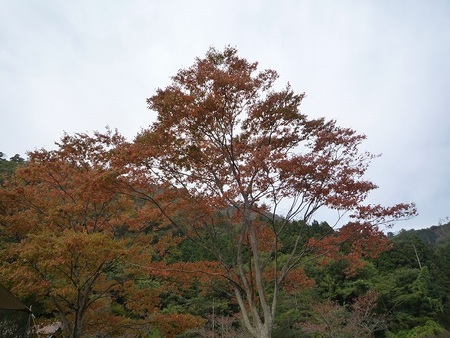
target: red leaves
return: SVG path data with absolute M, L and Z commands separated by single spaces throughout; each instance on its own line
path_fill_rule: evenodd
M 170 292 L 179 289 L 187 289 L 195 281 L 199 281 L 206 289 L 211 285 L 211 281 L 221 279 L 226 275 L 226 271 L 221 266 L 219 262 L 213 261 L 199 261 L 195 262 L 176 262 L 172 263 L 162 262 L 152 262 L 148 264 L 146 268 L 150 276 L 164 281 L 164 287 Z
M 374 155 L 360 152 L 358 148 L 365 137 L 348 128 L 337 127 L 335 121 L 310 119 L 298 110 L 305 94 L 295 94 L 289 84 L 282 90 L 276 90 L 274 83 L 278 76 L 274 70 L 258 71 L 257 65 L 237 56 L 237 50 L 228 46 L 222 53 L 211 48 L 203 59 L 198 58 L 192 67 L 180 71 L 172 78 L 173 83 L 147 100 L 149 108 L 158 114 L 156 122 L 137 136 L 130 145 L 116 132 L 64 135 L 55 151 L 42 150 L 30 153 L 30 163 L 18 169 L 14 180 L 0 195 L 2 233 L 17 242 L 23 241 L 25 252 L 15 251 L 20 273 L 31 275 L 29 262 L 33 261 L 40 272 L 29 279 L 48 287 L 52 295 L 65 296 L 78 293 L 70 267 L 77 266 L 78 279 L 82 279 L 85 270 L 96 276 L 98 294 L 114 288 L 107 281 L 112 272 L 102 270 L 106 263 L 123 279 L 141 277 L 142 270 L 156 280 L 165 280 L 165 286 L 182 287 L 198 280 L 206 283 L 212 278 L 225 278 L 236 296 L 248 329 L 254 334 L 271 331 L 279 290 L 296 290 L 311 283 L 299 268 L 304 258 L 347 259 L 355 269 L 367 257 L 372 257 L 388 247 L 387 240 L 376 226 L 416 215 L 415 205 L 399 204 L 393 207 L 363 206 L 363 202 L 376 185 L 363 177 Z M 307 239 L 304 230 L 316 211 L 323 206 L 351 214 L 351 222 L 329 236 Z M 176 249 L 183 236 L 191 236 L 204 249 L 216 255 L 217 262 L 169 263 L 164 258 Z M 173 336 L 183 328 L 199 325 L 198 319 L 173 314 L 161 328 L 167 336 Z M 36 244 L 47 236 L 57 249 L 58 258 L 54 258 Z M 156 316 L 160 315 L 153 306 L 146 307 L 136 299 L 130 299 L 130 307 Z M 47 272 L 55 268 L 71 281 L 62 286 L 52 278 L 57 274 Z M 288 211 L 284 218 L 274 215 L 285 204 Z M 142 290 L 132 283 L 128 286 L 142 296 Z M 293 219 L 300 220 L 298 230 L 291 227 Z M 157 228 L 166 231 L 162 236 L 150 232 Z M 157 293 L 149 293 L 148 302 L 154 302 Z M 37 255 L 45 256 L 45 262 L 35 262 Z M 166 230 L 169 226 L 177 230 L 177 236 Z
M 362 220 L 374 224 L 378 225 L 382 224 L 387 226 L 391 225 L 393 221 L 398 220 L 405 220 L 413 217 L 417 214 L 417 210 L 415 204 L 413 203 L 408 204 L 404 203 L 400 203 L 390 207 L 384 207 L 380 205 L 360 205 L 356 208 L 355 212 L 351 217 L 355 219 Z
M 115 329 L 122 330 L 116 326 L 123 322 L 131 325 L 131 319 L 113 315 L 111 310 L 116 294 L 123 293 L 122 286 L 126 283 L 130 289 L 138 279 L 149 277 L 144 269 L 138 268 L 137 263 L 151 262 L 151 255 L 155 252 L 150 245 L 152 238 L 144 233 L 149 223 L 158 221 L 161 213 L 156 209 L 142 208 L 142 214 L 138 213 L 141 207 L 125 187 L 129 187 L 123 167 L 113 167 L 116 148 L 124 140 L 117 134 L 108 132 L 107 134 L 64 136 L 56 151 L 36 151 L 30 154 L 30 162 L 17 170 L 13 181 L 0 190 L 0 234 L 3 245 L 0 249 L 1 276 L 15 284 L 17 294 L 26 295 L 32 294 L 41 299 L 49 312 L 58 311 L 66 331 L 81 330 L 88 336 L 90 328 L 97 332 L 108 332 Z M 157 252 L 166 253 L 173 241 L 158 242 Z M 97 313 L 103 313 L 103 319 L 111 318 L 112 322 L 105 325 L 97 322 Z M 133 322 L 137 330 L 146 324 L 140 320 Z M 73 332 L 73 336 L 79 336 L 81 332 Z M 141 288 L 148 292 L 151 286 Z
M 176 228 L 188 236 L 192 236 L 215 254 L 223 265 L 229 267 L 228 274 L 236 293 L 247 299 L 247 306 L 240 305 L 244 315 L 247 309 L 261 309 L 264 316 L 263 322 L 271 324 L 268 298 L 276 294 L 282 285 L 272 284 L 270 293 L 264 289 L 264 276 L 275 266 L 274 277 L 281 271 L 294 273 L 304 257 L 309 254 L 325 257 L 340 257 L 350 260 L 355 267 L 367 256 L 374 255 L 387 247 L 384 238 L 376 226 L 396 219 L 413 216 L 415 212 L 414 206 L 405 204 L 387 208 L 361 206 L 365 199 L 377 186 L 363 177 L 369 164 L 376 156 L 358 149 L 365 136 L 347 128 L 338 127 L 334 120 L 310 119 L 298 110 L 305 94 L 295 94 L 289 84 L 283 90 L 275 90 L 274 83 L 278 76 L 273 70 L 258 71 L 257 65 L 237 56 L 236 49 L 228 47 L 222 52 L 211 48 L 204 58 L 197 58 L 194 65 L 177 73 L 172 84 L 148 99 L 149 108 L 157 112 L 157 120 L 149 129 L 142 132 L 127 150 L 131 153 L 130 178 L 141 184 L 134 190 L 144 191 L 154 184 L 168 190 L 172 196 L 169 201 L 148 196 Z M 281 239 L 290 221 L 300 220 L 305 224 L 309 223 L 316 211 L 323 206 L 353 215 L 352 222 L 327 238 L 306 240 L 301 229 L 294 233 L 287 253 Z M 273 215 L 282 207 L 288 211 L 280 221 Z M 221 236 L 233 242 L 224 247 L 218 240 Z M 247 326 L 251 332 L 255 332 L 247 320 Z M 252 299 L 260 300 L 257 307 Z M 218 216 L 227 213 L 227 217 Z
M 291 294 L 298 293 L 312 287 L 315 283 L 313 279 L 309 278 L 306 274 L 302 268 L 296 268 L 291 271 L 285 277 L 283 281 L 282 288 L 286 293 Z M 264 282 L 269 285 L 274 282 L 275 278 L 275 269 L 269 268 L 263 273 Z M 278 281 L 281 277 L 281 274 L 278 270 L 277 276 Z
M 314 254 L 322 258 L 322 264 L 326 264 L 331 261 L 345 260 L 349 263 L 349 267 L 346 272 L 348 276 L 355 273 L 357 269 L 363 267 L 367 258 L 375 258 L 384 251 L 388 250 L 391 246 L 391 242 L 377 226 L 366 222 L 349 222 L 333 234 L 323 238 L 318 239 L 310 238 L 308 245 Z
M 163 333 L 164 337 L 173 338 L 182 333 L 190 329 L 201 327 L 205 320 L 199 317 L 194 316 L 189 314 L 171 313 L 165 314 L 158 313 L 153 316 L 152 321 L 155 327 L 157 327 Z

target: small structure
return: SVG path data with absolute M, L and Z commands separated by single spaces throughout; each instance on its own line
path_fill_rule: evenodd
M 56 336 L 53 335 L 55 335 L 59 332 L 61 332 L 62 326 L 61 322 L 55 322 L 55 323 L 47 325 L 43 327 L 41 327 L 35 328 L 35 333 L 39 336 L 37 337 L 42 337 L 40 336 L 51 338 Z
M 10 292 L 0 284 L 0 337 L 5 338 L 26 338 L 28 335 L 32 313 L 30 309 L 26 306 Z

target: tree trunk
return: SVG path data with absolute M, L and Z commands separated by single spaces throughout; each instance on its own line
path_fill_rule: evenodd
M 82 315 L 80 310 L 77 310 L 75 314 L 74 327 L 73 326 L 72 337 L 70 338 L 79 338 L 81 333 L 82 327 Z
M 256 307 L 251 301 L 247 301 L 248 306 L 246 306 L 240 289 L 235 288 L 235 294 L 241 311 L 243 324 L 244 324 L 246 328 L 253 338 L 271 338 L 272 334 L 273 323 L 273 319 L 272 315 L 266 316 L 265 317 L 263 322 L 259 316 L 257 316 L 256 309 L 250 310 L 250 314 L 248 308 Z

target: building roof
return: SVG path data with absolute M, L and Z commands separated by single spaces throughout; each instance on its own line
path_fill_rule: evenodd
M 31 312 L 29 308 L 18 299 L 9 291 L 2 285 L 0 283 L 0 309 L 3 310 L 23 311 L 27 312 Z

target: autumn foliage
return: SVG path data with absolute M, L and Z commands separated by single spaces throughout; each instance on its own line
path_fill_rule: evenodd
M 365 255 L 375 255 L 385 247 L 382 234 L 377 227 L 393 220 L 411 217 L 415 212 L 414 205 L 400 204 L 392 207 L 370 206 L 363 204 L 368 194 L 377 186 L 363 177 L 373 155 L 357 150 L 365 137 L 350 129 L 338 127 L 335 121 L 322 119 L 310 119 L 298 109 L 305 94 L 295 94 L 289 84 L 279 91 L 274 84 L 279 75 L 273 70 L 258 71 L 258 65 L 239 57 L 235 48 L 228 47 L 222 52 L 210 48 L 204 59 L 197 58 L 193 66 L 179 71 L 172 79 L 172 83 L 148 99 L 149 108 L 157 113 L 157 121 L 146 130 L 142 131 L 128 148 L 129 162 L 135 163 L 129 176 L 134 175 L 136 190 L 140 197 L 157 205 L 173 226 L 211 252 L 220 264 L 240 307 L 243 322 L 253 337 L 270 337 L 276 312 L 279 294 L 292 275 L 301 276 L 301 266 L 306 257 L 321 257 L 343 248 L 347 258 L 357 261 Z M 347 214 L 352 220 L 338 232 L 311 242 L 304 238 L 304 229 L 318 210 L 325 207 Z M 174 194 L 170 204 L 153 194 L 142 194 L 146 186 L 161 186 Z M 292 232 L 291 245 L 285 248 L 281 239 L 292 220 L 300 220 L 297 230 Z M 276 216 L 284 209 L 283 217 Z
M 114 131 L 104 133 L 65 135 L 52 151 L 42 150 L 31 152 L 27 164 L 19 168 L 0 192 L 1 277 L 8 280 L 17 294 L 35 297 L 44 303 L 48 312 L 57 312 L 66 336 L 79 337 L 97 333 L 116 336 L 144 333 L 156 329 L 169 337 L 204 324 L 203 318 L 163 307 L 163 295 L 170 293 L 187 293 L 195 283 L 206 293 L 218 285 L 237 307 L 242 325 L 251 336 L 259 338 L 271 337 L 281 295 L 300 292 L 313 286 L 315 281 L 305 273 L 305 262 L 326 263 L 334 258 L 351 262 L 347 275 L 390 246 L 379 227 L 415 215 L 414 204 L 400 204 L 389 207 L 363 204 L 366 198 L 377 186 L 363 177 L 374 155 L 358 150 L 365 136 L 325 118 L 311 119 L 299 110 L 304 94 L 296 94 L 289 84 L 279 90 L 275 83 L 279 75 L 273 70 L 258 71 L 258 64 L 239 57 L 236 49 L 227 46 L 222 53 L 212 48 L 189 68 L 180 70 L 172 79 L 172 83 L 147 100 L 149 108 L 157 114 L 156 122 L 140 132 L 131 143 Z M 318 210 L 328 208 L 348 217 L 348 223 L 311 235 L 311 223 Z M 180 258 L 183 245 L 195 251 L 198 259 Z
M 110 151 L 124 141 L 115 131 L 104 134 L 64 136 L 56 151 L 39 150 L 29 154 L 29 163 L 17 170 L 13 178 L 0 193 L 0 211 L 2 246 L 0 253 L 2 262 L 1 276 L 10 282 L 13 291 L 20 295 L 32 295 L 45 304 L 48 312 L 57 312 L 65 334 L 71 337 L 88 336 L 92 333 L 112 334 L 117 336 L 141 332 L 145 333 L 156 325 L 169 337 L 188 328 L 200 325 L 203 321 L 192 316 L 179 314 L 160 314 L 158 307 L 159 286 L 150 287 L 138 281 L 149 279 L 148 269 L 141 269 L 142 264 L 151 264 L 153 254 L 162 250 L 163 242 L 156 249 L 150 245 L 152 237 L 144 232 L 150 222 L 158 222 L 159 214 L 156 209 L 139 214 L 139 209 L 132 197 L 121 192 L 121 172 L 109 167 Z M 111 310 L 121 308 L 126 315 Z

